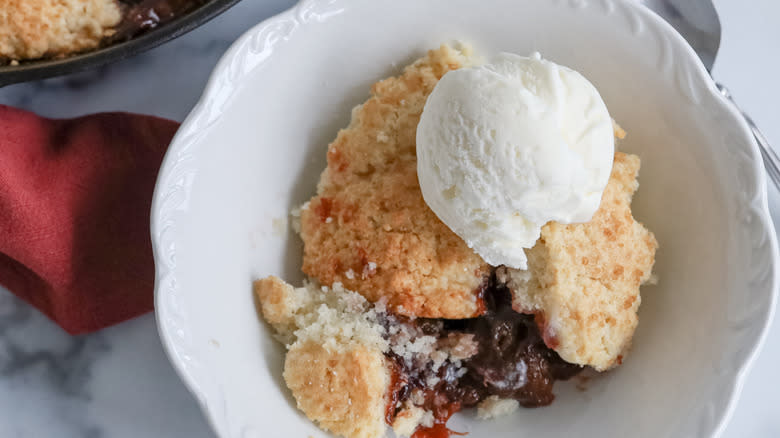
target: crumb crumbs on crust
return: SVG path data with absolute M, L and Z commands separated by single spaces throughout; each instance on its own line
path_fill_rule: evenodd
M 378 320 L 378 311 L 360 295 L 343 289 L 339 283 L 331 289 L 308 281 L 303 287 L 295 288 L 276 277 L 271 276 L 254 282 L 254 292 L 265 320 L 272 326 L 277 336 L 287 347 L 283 376 L 297 403 L 298 408 L 323 428 L 336 434 L 350 438 L 378 438 L 384 436 L 387 393 L 390 383 L 390 366 L 384 353 L 388 348 L 384 335 L 384 329 Z
M 477 407 L 477 417 L 482 420 L 486 420 L 508 415 L 513 413 L 519 409 L 519 401 L 512 399 L 501 399 L 497 396 L 494 395 L 489 397 L 481 402 Z
M 102 39 L 110 34 L 112 30 L 121 20 L 121 11 L 117 0 L 4 0 L 0 10 L 0 59 L 23 60 L 48 56 L 65 55 L 98 47 Z
M 287 346 L 284 377 L 299 407 L 308 417 L 334 433 L 350 438 L 367 438 L 383 436 L 393 366 L 388 358 L 390 354 L 407 364 L 418 364 L 430 371 L 425 384 L 432 387 L 439 383 L 438 373 L 441 367 L 447 366 L 458 379 L 467 371 L 461 362 L 476 353 L 477 347 L 471 334 L 454 334 L 440 340 L 386 312 L 384 299 L 372 304 L 359 294 L 346 290 L 337 282 L 332 289 L 309 281 L 298 289 L 273 276 L 254 281 L 254 291 L 262 316 L 273 328 L 277 338 Z M 430 412 L 413 408 L 415 402 L 424 403 L 423 398 L 413 396 L 391 425 L 400 436 L 432 421 Z
M 366 346 L 381 352 L 388 351 L 388 345 L 384 337 L 384 327 L 378 322 L 379 312 L 375 306 L 371 306 L 361 295 L 344 289 L 338 282 L 330 288 L 311 282 L 306 282 L 303 287 L 295 288 L 274 275 L 254 281 L 254 292 L 258 300 L 263 317 L 273 328 L 278 338 L 288 346 L 295 342 L 311 340 L 334 352 L 349 350 L 356 345 Z
M 551 222 L 543 227 L 540 239 L 534 247 L 527 251 L 529 270 L 524 272 L 511 269 L 500 269 L 497 278 L 506 281 L 513 294 L 513 306 L 517 311 L 535 314 L 546 343 L 567 362 L 591 366 L 597 370 L 602 371 L 617 365 L 626 353 L 638 321 L 637 312 L 641 299 L 639 291 L 641 285 L 650 280 L 657 242 L 653 234 L 633 218 L 630 205 L 632 196 L 638 186 L 637 177 L 641 161 L 637 156 L 616 152 L 612 173 L 599 208 L 589 223 L 564 225 Z
M 253 283 L 253 287 L 255 295 L 259 304 L 262 315 L 266 322 L 272 326 L 278 339 L 285 344 L 290 344 L 293 339 L 293 333 L 296 329 L 295 322 L 295 311 L 304 305 L 299 302 L 295 289 L 290 285 L 273 276 L 257 280 Z
M 482 310 L 476 294 L 491 268 L 444 224 L 440 221 L 423 200 L 416 173 L 416 126 L 428 95 L 442 75 L 469 62 L 468 53 L 443 46 L 405 68 L 402 75 L 380 81 L 372 86 L 370 99 L 353 109 L 351 122 L 328 147 L 327 157 L 328 165 L 321 177 L 317 196 L 312 198 L 307 209 L 300 209 L 301 233 L 304 243 L 303 272 L 326 285 L 340 282 L 373 302 L 383 298 L 394 311 L 405 315 L 435 318 L 464 318 L 477 316 Z
M 431 413 L 411 403 L 407 402 L 396 416 L 392 425 L 392 428 L 397 437 L 410 437 L 420 425 L 424 425 L 433 417 Z

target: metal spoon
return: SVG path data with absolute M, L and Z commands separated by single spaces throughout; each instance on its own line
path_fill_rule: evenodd
M 676 29 L 693 48 L 702 61 L 707 70 L 711 73 L 720 42 L 721 34 L 720 22 L 714 6 L 711 0 L 640 0 L 641 3 L 663 18 Z M 758 143 L 765 167 L 770 178 L 776 186 L 780 189 L 780 158 L 751 118 L 744 112 L 740 110 Z M 739 109 L 727 88 L 721 84 L 716 82 L 717 87 L 721 94 Z

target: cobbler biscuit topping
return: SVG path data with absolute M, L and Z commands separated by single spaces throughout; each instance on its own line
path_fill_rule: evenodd
M 650 280 L 657 242 L 653 234 L 633 218 L 631 211 L 631 198 L 638 186 L 637 179 L 640 161 L 637 156 L 617 152 L 615 156 L 613 170 L 600 206 L 590 223 L 563 225 L 552 222 L 543 227 L 540 240 L 528 253 L 529 269 L 525 271 L 501 268 L 499 274 L 513 292 L 513 308 L 519 312 L 535 314 L 541 323 L 547 345 L 554 349 L 568 362 L 591 366 L 602 371 L 619 364 L 626 354 L 638 322 L 638 311 L 641 300 L 640 285 Z
M 132 38 L 139 34 L 163 24 L 204 4 L 208 0 L 3 0 L 0 4 L 0 62 L 64 56 L 86 51 Z
M 30 59 L 76 52 L 97 47 L 102 39 L 111 34 L 111 28 L 121 21 L 121 11 L 118 3 L 114 0 L 4 0 L 0 10 L 0 59 Z
M 389 424 L 397 436 L 420 438 L 445 438 L 451 434 L 445 423 L 460 409 L 476 407 L 480 419 L 504 415 L 520 407 L 541 407 L 554 401 L 554 381 L 567 380 L 589 366 L 601 372 L 622 362 L 636 327 L 640 285 L 650 280 L 657 242 L 652 234 L 631 215 L 631 198 L 637 187 L 639 157 L 619 152 L 614 154 L 614 164 L 598 208 L 590 222 L 564 225 L 550 221 L 542 227 L 540 239 L 527 252 L 528 270 L 489 266 L 426 206 L 417 178 L 416 129 L 427 96 L 446 72 L 471 63 L 467 53 L 443 46 L 407 67 L 402 75 L 375 83 L 369 100 L 354 109 L 351 122 L 328 147 L 328 163 L 313 198 L 293 213 L 294 225 L 304 241 L 303 270 L 311 280 L 297 289 L 272 276 L 255 282 L 254 288 L 262 315 L 288 350 L 283 374 L 300 410 L 323 428 L 347 438 L 379 438 Z M 621 138 L 626 134 L 615 125 L 615 137 Z
M 322 175 L 317 194 L 301 212 L 301 235 L 304 242 L 303 272 L 325 285 L 339 282 L 374 302 L 384 298 L 394 312 L 409 316 L 436 318 L 467 318 L 481 314 L 484 309 L 479 295 L 491 268 L 438 218 L 425 203 L 418 184 L 415 145 L 416 129 L 426 98 L 442 75 L 467 63 L 465 54 L 445 46 L 406 68 L 401 76 L 386 79 L 375 84 L 367 101 L 353 110 L 351 122 L 327 148 L 328 166 Z

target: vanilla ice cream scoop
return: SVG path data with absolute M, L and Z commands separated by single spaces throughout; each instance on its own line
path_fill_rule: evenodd
M 589 221 L 598 208 L 611 171 L 614 151 L 614 139 L 610 115 L 596 88 L 578 72 L 543 59 L 537 52 L 529 58 L 505 53 L 496 56 L 489 64 L 449 72 L 442 77 L 428 98 L 417 129 L 418 178 L 424 199 L 437 216 L 489 264 L 526 269 L 527 262 L 524 249 L 532 247 L 540 236 L 541 228 L 546 222 L 573 223 Z

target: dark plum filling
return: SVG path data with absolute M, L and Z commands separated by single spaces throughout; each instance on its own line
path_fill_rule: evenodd
M 468 357 L 458 361 L 449 360 L 434 369 L 430 364 L 403 358 L 395 353 L 388 353 L 394 364 L 393 381 L 386 419 L 390 424 L 405 402 L 411 398 L 414 404 L 432 412 L 434 416 L 434 427 L 420 427 L 412 438 L 436 438 L 449 436 L 451 432 L 444 426 L 451 415 L 463 408 L 472 407 L 491 396 L 517 400 L 523 407 L 536 407 L 548 405 L 554 400 L 553 385 L 556 380 L 567 380 L 580 372 L 583 367 L 565 362 L 552 350 L 545 345 L 532 315 L 516 313 L 511 307 L 511 296 L 508 290 L 491 280 L 483 295 L 486 312 L 482 317 L 463 320 L 444 320 L 420 319 L 400 321 L 399 316 L 389 318 L 413 326 L 418 333 L 435 337 L 440 345 L 467 335 L 474 349 Z
M 185 14 L 208 2 L 208 0 L 119 0 L 123 7 L 123 18 L 121 22 L 116 28 L 116 33 L 106 40 L 108 44 L 129 40 L 144 32 L 155 28 L 177 17 Z

